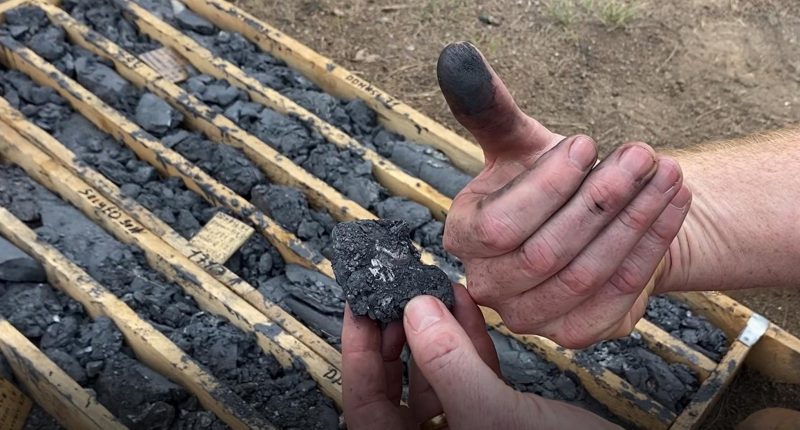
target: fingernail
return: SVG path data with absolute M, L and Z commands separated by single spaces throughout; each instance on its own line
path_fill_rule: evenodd
M 636 178 L 640 178 L 646 175 L 651 169 L 654 163 L 654 159 L 650 152 L 637 145 L 632 145 L 625 149 L 621 155 L 619 162 L 619 166 L 630 173 Z
M 417 332 L 421 332 L 443 318 L 444 312 L 442 304 L 436 299 L 430 296 L 419 296 L 411 300 L 406 306 L 404 314 L 412 329 Z
M 672 200 L 669 205 L 682 210 L 686 208 L 690 201 L 692 196 L 691 190 L 687 186 L 683 185 L 681 189 Z
M 596 152 L 594 143 L 588 138 L 584 136 L 577 136 L 572 143 L 569 150 L 569 156 L 574 166 L 582 170 L 588 169 L 594 162 L 596 158 Z
M 659 160 L 658 164 L 659 164 L 655 175 L 651 180 L 651 182 L 660 192 L 665 193 L 669 192 L 678 182 L 680 178 L 680 170 L 672 166 L 670 161 Z

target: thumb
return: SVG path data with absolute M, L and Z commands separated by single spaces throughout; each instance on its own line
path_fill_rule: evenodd
M 537 121 L 522 112 L 513 99 L 512 95 L 476 47 L 468 42 L 451 43 L 442 50 L 437 63 L 437 78 L 443 94 L 454 116 L 476 139 L 482 148 L 488 163 L 525 159 L 537 156 L 558 143 L 564 137 L 551 132 Z
M 514 397 L 514 393 L 481 358 L 467 334 L 455 318 L 439 300 L 429 296 L 420 296 L 413 299 L 407 304 L 404 314 L 404 323 L 407 339 L 416 365 L 435 392 L 448 416 L 448 420 L 451 428 L 491 428 L 491 421 L 482 422 L 496 415 L 497 408 L 507 407 L 510 399 Z

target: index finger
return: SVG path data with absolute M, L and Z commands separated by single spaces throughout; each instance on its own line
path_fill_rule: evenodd
M 357 317 L 353 315 L 348 305 L 346 305 L 342 335 L 343 389 L 344 413 L 350 429 L 371 428 L 403 429 L 403 424 L 399 413 L 398 404 L 390 400 L 390 389 L 387 378 L 382 351 L 382 338 L 380 328 L 376 322 L 364 317 Z

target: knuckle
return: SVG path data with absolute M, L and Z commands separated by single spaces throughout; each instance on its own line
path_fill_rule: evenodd
M 600 215 L 607 212 L 614 212 L 622 203 L 624 196 L 624 191 L 630 187 L 625 187 L 615 186 L 607 181 L 598 181 L 600 180 L 587 183 L 587 191 L 584 195 L 584 201 L 586 206 L 590 212 L 596 215 Z
M 672 242 L 680 229 L 681 225 L 680 223 L 664 223 L 656 222 L 651 228 L 648 233 L 656 245 L 661 246 L 667 246 Z
M 571 182 L 566 180 L 560 175 L 543 175 L 538 186 L 540 190 L 544 193 L 545 197 L 551 201 L 565 202 L 571 195 L 568 186 Z
M 653 220 L 652 215 L 646 211 L 629 204 L 619 215 L 619 221 L 628 229 L 639 233 L 647 231 Z
M 463 351 L 461 347 L 461 340 L 458 334 L 448 330 L 439 330 L 430 334 L 423 342 L 424 346 L 421 351 L 417 351 L 414 355 L 417 364 L 431 372 L 438 372 L 452 364 L 458 361 Z
M 556 274 L 556 279 L 563 285 L 564 289 L 573 295 L 580 297 L 591 293 L 596 285 L 596 281 L 592 272 L 592 271 L 579 264 L 573 264 L 573 265 Z
M 623 294 L 631 294 L 640 291 L 644 286 L 644 281 L 642 278 L 641 271 L 636 267 L 631 264 L 624 264 L 620 266 L 615 274 L 609 282 L 616 290 Z
M 563 254 L 558 246 L 552 241 L 543 236 L 532 241 L 524 246 L 519 254 L 521 260 L 519 264 L 520 268 L 527 277 L 535 278 L 548 277 L 558 270 L 563 262 Z
M 476 239 L 480 245 L 490 250 L 497 251 L 503 251 L 512 245 L 513 237 L 513 231 L 503 220 L 504 217 L 499 216 L 491 211 L 482 211 L 478 216 L 474 231 Z

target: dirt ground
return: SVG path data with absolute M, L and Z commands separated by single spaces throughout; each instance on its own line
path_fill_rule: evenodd
M 642 140 L 662 149 L 679 148 L 795 125 L 800 121 L 800 2 L 793 0 L 683 0 L 679 2 L 603 0 L 351 0 L 240 0 L 236 3 L 427 114 L 463 134 L 464 130 L 452 119 L 436 84 L 435 65 L 439 50 L 450 41 L 469 40 L 479 47 L 508 85 L 521 107 L 546 125 L 564 134 L 586 133 L 596 138 L 605 153 L 626 140 Z M 766 383 L 752 370 L 741 374 L 707 422 L 707 428 L 729 428 L 749 413 L 767 405 L 800 408 L 800 387 Z M 800 289 L 734 293 L 735 297 L 800 336 Z

